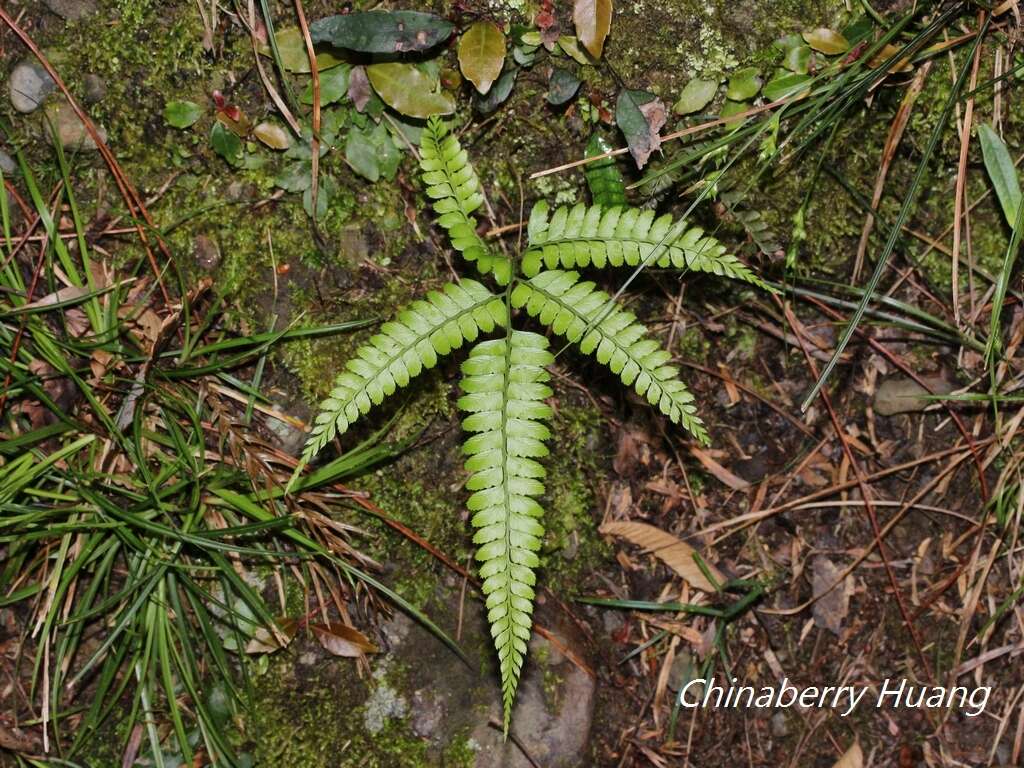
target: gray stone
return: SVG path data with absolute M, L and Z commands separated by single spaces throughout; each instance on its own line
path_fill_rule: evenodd
M 107 90 L 104 80 L 99 76 L 95 74 L 87 74 L 83 80 L 85 101 L 92 104 L 100 102 L 106 96 Z
M 937 402 L 931 398 L 935 395 L 945 395 L 954 391 L 958 385 L 948 381 L 943 376 L 921 376 L 921 380 L 928 388 L 923 387 L 915 380 L 905 377 L 890 378 L 883 382 L 876 391 L 873 404 L 875 414 L 889 416 L 904 413 L 920 412 Z
M 87 16 L 93 13 L 97 10 L 97 5 L 96 0 L 44 0 L 45 4 L 51 12 L 69 21 L 78 21 Z
M 16 65 L 10 76 L 9 83 L 10 99 L 13 107 L 18 111 L 24 113 L 30 113 L 39 107 L 47 96 L 55 90 L 56 86 L 52 79 L 42 66 L 33 60 L 25 60 Z
M 277 446 L 280 450 L 288 454 L 297 455 L 301 450 L 307 438 L 307 434 L 292 424 L 273 417 L 268 417 L 266 421 L 267 428 L 278 441 Z
M 771 718 L 770 722 L 772 735 L 778 738 L 785 738 L 789 733 L 788 725 L 787 724 L 785 714 L 781 712 L 776 712 Z
M 82 122 L 68 102 L 61 101 L 47 106 L 45 110 L 56 136 L 59 140 L 64 149 L 74 151 L 97 151 L 98 147 Z M 100 126 L 96 126 L 100 137 L 105 143 L 107 136 L 105 130 Z M 48 124 L 45 131 L 49 132 Z
M 197 266 L 206 271 L 211 271 L 216 269 L 221 263 L 221 253 L 219 245 L 214 238 L 203 234 L 200 234 L 195 237 L 193 244 L 193 250 L 194 256 Z M 276 434 L 276 427 L 272 427 Z
M 16 171 L 18 166 L 15 160 L 11 156 L 0 150 L 0 170 L 7 176 L 13 175 Z

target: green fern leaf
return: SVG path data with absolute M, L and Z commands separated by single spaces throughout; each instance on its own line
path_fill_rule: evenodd
M 336 435 L 344 433 L 356 420 L 424 370 L 434 366 L 439 357 L 461 347 L 464 341 L 475 341 L 481 331 L 487 333 L 506 323 L 507 311 L 502 299 L 493 295 L 482 284 L 465 279 L 460 285 L 447 284 L 442 291 L 431 291 L 425 300 L 416 301 L 393 320 L 383 325 L 380 332 L 359 349 L 336 380 L 330 395 L 322 403 L 296 473 Z
M 466 469 L 472 473 L 466 487 L 473 492 L 468 503 L 476 532 L 474 536 L 491 632 L 500 664 L 506 733 L 530 633 L 537 556 L 544 530 L 539 520 L 544 512 L 534 498 L 545 492 L 541 481 L 546 473 L 536 459 L 546 456 L 549 431 L 543 422 L 550 417 L 550 408 L 543 401 L 553 393 L 545 383 L 549 377 L 544 367 L 553 361 L 546 338 L 534 333 L 514 331 L 506 338 L 477 343 L 463 365 L 462 396 L 457 405 L 468 414 L 462 428 L 474 434 L 465 441 L 463 451 L 467 454 Z
M 614 207 L 623 207 L 627 204 L 624 179 L 614 157 L 608 157 L 589 163 L 585 168 L 585 177 L 591 193 L 592 202 L 606 209 Z M 600 133 L 594 132 L 586 145 L 585 156 L 589 158 L 604 154 L 615 148 Z
M 648 266 L 671 267 L 710 273 L 747 282 L 767 290 L 772 290 L 716 239 L 705 234 L 702 228 L 674 220 L 668 214 L 655 218 L 654 211 L 632 208 L 589 206 L 558 207 L 549 218 L 547 204 L 541 200 L 533 208 L 528 224 L 529 244 L 523 256 L 523 273 L 528 277 L 534 277 L 542 268 L 581 268 L 592 264 L 597 267 L 644 264 Z
M 493 273 L 499 285 L 507 285 L 511 278 L 511 265 L 508 259 L 495 253 L 476 232 L 477 223 L 473 213 L 483 202 L 479 180 L 466 152 L 441 119 L 433 116 L 423 132 L 420 146 L 422 177 L 427 187 L 426 192 L 431 199 L 440 225 L 447 230 L 453 247 L 469 261 L 474 262 L 482 274 Z
M 696 414 L 693 395 L 678 377 L 678 369 L 667 364 L 671 356 L 658 342 L 648 336 L 646 328 L 629 312 L 622 309 L 592 282 L 580 282 L 578 272 L 544 271 L 528 281 L 517 284 L 511 295 L 512 305 L 517 308 L 525 307 L 527 313 L 577 345 L 585 355 L 594 353 L 599 362 L 609 367 L 624 383 L 657 407 L 675 423 L 681 424 L 696 438 L 705 444 L 710 441 L 702 422 Z

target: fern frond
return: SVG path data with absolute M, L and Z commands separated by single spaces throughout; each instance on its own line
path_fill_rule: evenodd
M 614 207 L 623 207 L 627 204 L 624 179 L 614 157 L 606 157 L 585 166 L 585 178 L 591 194 L 592 202 L 606 209 Z M 610 142 L 599 133 L 595 131 L 588 142 L 584 156 L 588 158 L 604 154 L 614 149 Z
M 622 309 L 592 282 L 581 282 L 578 273 L 555 270 L 543 272 L 527 281 L 518 283 L 510 296 L 514 308 L 525 307 L 527 313 L 577 345 L 585 355 L 594 353 L 599 362 L 608 366 L 624 383 L 657 407 L 675 423 L 682 424 L 692 435 L 705 444 L 710 441 L 693 403 L 694 397 L 678 376 L 677 368 L 667 364 L 672 356 L 647 334 L 647 330 L 632 313 Z
M 550 408 L 543 401 L 552 394 L 545 366 L 553 361 L 546 338 L 534 333 L 514 331 L 506 338 L 477 343 L 462 367 L 464 376 L 459 408 L 468 413 L 462 428 L 474 434 L 465 441 L 463 450 L 469 457 L 464 466 L 472 473 L 466 487 L 473 492 L 468 503 L 476 533 L 474 537 L 493 640 L 498 655 L 502 685 L 506 733 L 531 630 L 535 576 L 543 528 L 540 522 L 543 510 L 534 498 L 544 493 L 544 469 L 536 459 L 546 456 L 549 431 L 543 422 L 550 417 Z
M 438 223 L 448 232 L 451 243 L 468 261 L 475 262 L 481 274 L 493 273 L 499 284 L 506 285 L 511 280 L 511 265 L 508 259 L 492 250 L 476 232 L 477 223 L 473 213 L 483 202 L 479 180 L 466 152 L 440 118 L 432 116 L 422 134 L 420 149 L 423 182 L 427 185 L 426 193 L 433 201 L 433 207 L 438 216 Z
M 772 290 L 716 239 L 705 234 L 703 228 L 676 221 L 668 214 L 655 218 L 654 211 L 630 208 L 575 205 L 558 207 L 550 217 L 547 204 L 541 200 L 533 208 L 528 224 L 529 245 L 523 257 L 523 274 L 534 277 L 543 266 L 549 269 L 615 266 L 644 264 L 648 266 L 671 267 L 710 273 L 747 282 L 767 290 Z
M 356 420 L 424 370 L 435 366 L 439 357 L 461 347 L 464 341 L 475 341 L 480 332 L 487 333 L 506 323 L 507 312 L 503 299 L 493 295 L 480 283 L 465 279 L 460 285 L 448 284 L 440 291 L 431 291 L 425 300 L 418 300 L 398 315 L 395 320 L 384 324 L 380 332 L 359 348 L 335 382 L 333 390 L 322 403 L 296 473 L 336 435 L 344 433 Z

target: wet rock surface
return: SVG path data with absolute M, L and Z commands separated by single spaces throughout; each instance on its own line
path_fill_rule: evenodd
M 506 742 L 500 727 L 502 716 L 499 688 L 483 605 L 468 594 L 462 606 L 462 645 L 467 651 L 474 668 L 438 656 L 437 663 L 419 661 L 410 671 L 410 726 L 417 735 L 429 740 L 438 752 L 449 742 L 468 730 L 470 747 L 476 751 L 476 768 L 530 768 L 532 760 L 549 768 L 564 768 L 585 764 L 597 683 L 590 673 L 576 665 L 562 650 L 580 659 L 585 657 L 580 637 L 567 619 L 554 610 L 539 609 L 537 619 L 553 637 L 553 642 L 535 630 L 519 687 L 509 738 Z M 402 615 L 389 621 L 390 657 L 415 663 L 424 648 L 431 647 L 440 655 L 451 653 L 423 627 Z M 449 587 L 439 589 L 453 619 L 459 615 L 460 591 Z

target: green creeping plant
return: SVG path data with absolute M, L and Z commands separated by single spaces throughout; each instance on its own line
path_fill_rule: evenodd
M 521 310 L 602 363 L 667 416 L 705 444 L 709 440 L 689 392 L 666 352 L 637 319 L 575 270 L 584 267 L 655 265 L 715 273 L 767 288 L 746 266 L 698 227 L 634 208 L 590 206 L 559 207 L 552 214 L 542 201 L 533 208 L 528 225 L 529 241 L 518 268 L 479 237 L 474 212 L 482 203 L 480 183 L 466 153 L 441 120 L 432 117 L 421 137 L 422 178 L 439 220 L 454 248 L 503 289 L 495 293 L 470 278 L 428 293 L 381 327 L 339 374 L 328 398 L 322 404 L 295 475 L 330 441 L 347 430 L 351 424 L 444 356 L 468 343 L 472 346 L 462 368 L 460 408 L 466 415 L 463 422 L 470 508 L 490 627 L 500 667 L 506 733 L 531 630 L 535 577 L 543 533 L 541 497 L 551 410 L 544 400 L 552 396 L 546 368 L 554 361 L 546 336 L 513 328 L 514 310 Z

